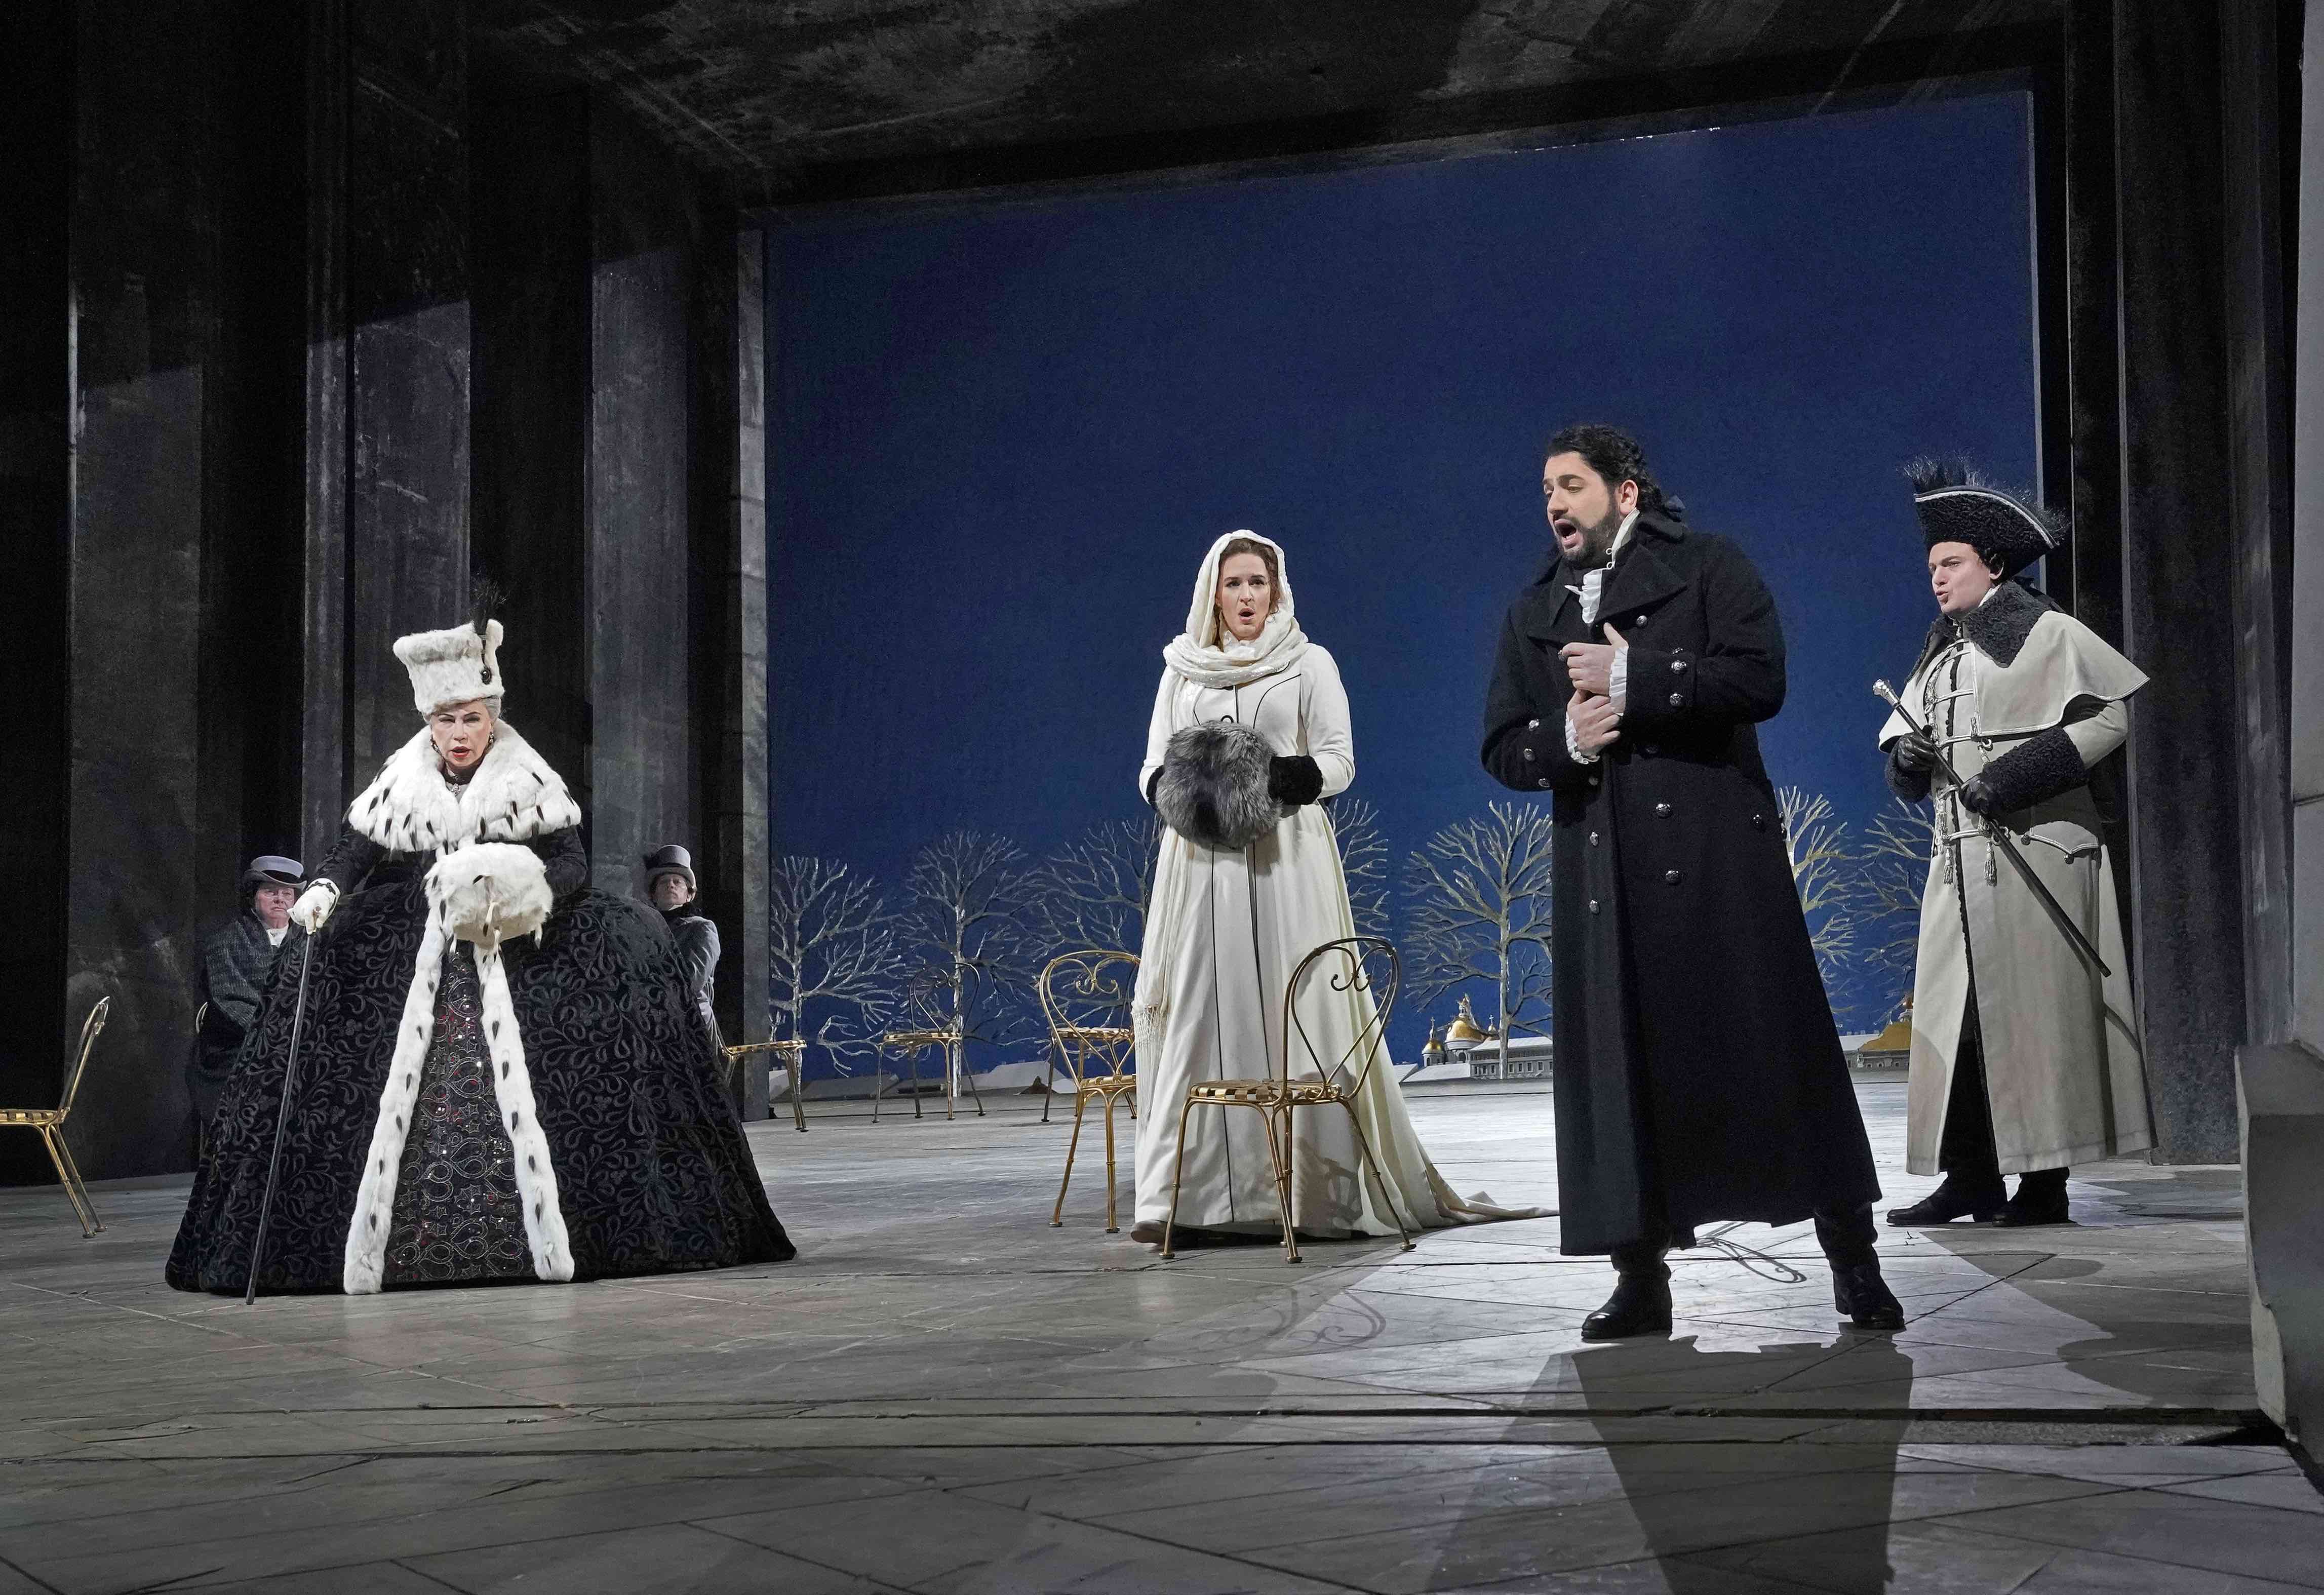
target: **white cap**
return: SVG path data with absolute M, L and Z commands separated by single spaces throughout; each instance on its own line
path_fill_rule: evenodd
M 484 698 L 497 705 L 503 696 L 503 685 L 497 664 L 497 651 L 503 634 L 500 622 L 492 620 L 481 636 L 473 625 L 409 634 L 396 641 L 392 651 L 410 675 L 417 708 L 423 716 L 448 705 Z

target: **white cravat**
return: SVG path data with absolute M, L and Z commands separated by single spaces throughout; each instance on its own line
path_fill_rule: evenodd
M 1629 537 L 1637 518 L 1637 510 L 1627 514 L 1610 548 L 1607 563 L 1584 574 L 1581 586 L 1568 588 L 1580 597 L 1585 626 L 1595 628 L 1604 586 L 1612 573 L 1614 561 Z M 1626 705 L 1628 649 L 1618 649 L 1616 653 L 1609 675 L 1609 698 L 1618 715 Z M 1579 748 L 1578 736 L 1569 717 L 1565 732 L 1568 754 L 1578 763 L 1598 762 L 1599 753 L 1583 754 Z
M 266 933 L 271 945 L 279 947 L 287 934 L 289 927 L 287 923 L 281 927 L 266 927 Z

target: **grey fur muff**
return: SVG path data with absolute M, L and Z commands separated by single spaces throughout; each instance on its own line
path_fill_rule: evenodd
M 1263 735 L 1251 727 L 1228 719 L 1189 725 L 1170 737 L 1155 790 L 1155 807 L 1166 824 L 1187 840 L 1209 847 L 1239 851 L 1274 829 L 1282 812 L 1268 792 L 1274 751 Z

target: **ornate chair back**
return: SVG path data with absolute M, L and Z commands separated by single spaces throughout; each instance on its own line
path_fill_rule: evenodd
M 1323 944 L 1307 954 L 1295 970 L 1286 990 L 1282 1077 L 1287 1089 L 1296 1052 L 1323 1077 L 1333 1083 L 1335 1094 L 1344 1100 L 1359 1094 L 1385 1045 L 1385 1034 L 1400 983 L 1400 959 L 1392 943 L 1380 936 L 1355 936 Z M 1312 1004 L 1326 992 L 1336 1000 L 1351 1000 L 1369 1011 L 1344 1049 L 1320 1048 L 1300 1010 L 1303 995 Z
M 1069 952 L 1050 960 L 1038 980 L 1038 994 L 1052 1038 L 1077 1086 L 1100 1069 L 1106 1078 L 1121 1078 L 1127 1074 L 1131 1056 L 1131 1004 L 1139 967 L 1137 956 L 1117 950 L 1084 949 Z
M 97 1039 L 106 1023 L 111 1000 L 109 995 L 97 1001 L 85 1020 L 76 1057 L 67 1076 L 59 1109 L 60 1125 L 69 1115 Z

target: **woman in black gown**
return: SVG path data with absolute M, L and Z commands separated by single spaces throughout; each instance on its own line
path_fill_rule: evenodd
M 666 930 L 632 902 L 588 888 L 578 809 L 561 779 L 500 715 L 499 622 L 406 636 L 395 644 L 427 724 L 351 807 L 342 835 L 299 904 L 266 1000 L 225 1090 L 166 1276 L 180 1289 L 239 1292 L 246 1283 L 284 1080 L 301 963 L 311 962 L 294 1095 L 258 1284 L 263 1290 L 346 1290 L 523 1279 L 558 1281 L 782 1261 L 795 1251 L 769 1205 Z

